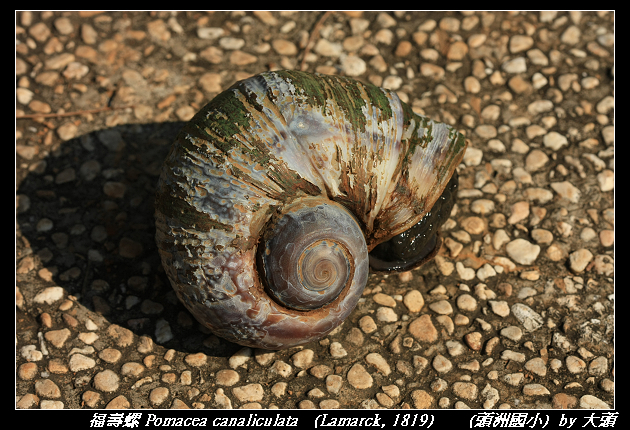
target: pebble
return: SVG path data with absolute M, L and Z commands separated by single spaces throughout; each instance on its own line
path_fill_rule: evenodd
M 577 26 L 573 25 L 567 28 L 562 34 L 560 40 L 564 43 L 570 45 L 574 45 L 578 43 L 582 34 L 580 30 Z
M 475 351 L 480 351 L 482 347 L 482 334 L 478 332 L 472 332 L 465 335 L 464 338 L 466 342 L 471 349 Z
M 341 358 L 347 356 L 347 352 L 341 343 L 337 342 L 332 342 L 330 346 L 330 351 L 331 357 L 336 358 Z
M 447 359 L 447 358 L 440 354 L 437 354 L 433 360 L 432 365 L 435 370 L 439 373 L 448 373 L 452 368 L 453 367 L 451 361 Z
M 475 271 L 474 269 L 465 267 L 462 263 L 458 261 L 455 266 L 457 271 L 460 278 L 465 281 L 474 279 L 476 275 Z
M 568 181 L 564 181 L 562 182 L 550 183 L 551 188 L 563 198 L 573 203 L 578 203 L 581 195 L 581 191 Z
M 42 304 L 52 304 L 60 300 L 64 297 L 64 291 L 62 287 L 48 287 L 36 295 L 33 300 L 35 303 Z
M 392 308 L 388 307 L 379 307 L 376 312 L 376 316 L 378 321 L 383 322 L 394 322 L 398 321 L 398 316 L 394 310 Z
M 244 66 L 258 62 L 258 57 L 239 50 L 235 50 L 231 52 L 229 59 L 230 63 L 236 66 Z
M 363 59 L 358 56 L 352 55 L 342 55 L 341 58 L 340 63 L 346 75 L 354 77 L 363 75 L 367 70 L 367 64 Z M 399 85 L 395 88 L 391 85 L 387 86 L 384 83 L 383 87 L 389 87 L 391 89 L 398 89 Z
M 507 61 L 502 64 L 502 69 L 507 73 L 513 74 L 524 73 L 527 71 L 527 66 L 525 57 L 518 57 Z
M 314 357 L 314 351 L 310 349 L 305 349 L 292 355 L 291 358 L 294 366 L 304 369 L 310 367 Z
M 568 141 L 566 137 L 554 131 L 552 131 L 545 135 L 543 139 L 543 143 L 545 147 L 552 149 L 553 151 L 557 151 L 564 146 L 568 145 Z
M 25 363 L 19 366 L 18 371 L 18 375 L 20 379 L 25 380 L 29 380 L 33 379 L 37 376 L 38 372 L 38 367 L 35 363 L 29 362 L 30 363 Z
M 290 376 L 292 372 L 292 367 L 288 364 L 282 360 L 278 360 L 274 362 L 275 363 L 271 366 L 270 371 L 271 373 L 275 373 L 281 377 L 286 378 Z
M 349 384 L 358 389 L 366 389 L 371 387 L 373 383 L 373 379 L 371 375 L 366 371 L 365 367 L 358 363 L 355 363 L 349 371 L 346 378 L 347 378 Z
M 519 327 L 513 326 L 509 326 L 501 330 L 500 334 L 505 337 L 515 342 L 519 342 L 521 340 L 522 336 L 522 331 Z
M 75 354 L 70 357 L 69 363 L 69 367 L 72 372 L 77 372 L 93 368 L 96 366 L 96 361 L 93 359 L 82 354 Z
M 508 220 L 508 224 L 516 224 L 527 219 L 530 213 L 530 207 L 529 202 L 525 201 L 520 201 L 512 205 L 511 210 L 511 214 Z
M 525 368 L 531 372 L 537 375 L 542 377 L 546 376 L 547 370 L 544 360 L 539 357 L 531 359 L 525 363 Z
M 572 409 L 578 404 L 578 399 L 573 396 L 563 393 L 559 393 L 554 395 L 552 399 L 552 408 L 557 409 Z
M 542 385 L 540 384 L 525 384 L 522 391 L 524 395 L 531 396 L 542 396 L 549 395 L 550 393 L 548 389 Z
M 326 388 L 329 393 L 333 394 L 337 394 L 340 392 L 341 388 L 343 385 L 343 379 L 341 376 L 337 375 L 328 375 L 326 378 Z
M 583 248 L 574 252 L 569 255 L 569 262 L 571 270 L 576 273 L 580 273 L 584 271 L 593 258 L 593 254 L 587 249 Z
M 123 364 L 123 365 L 121 369 L 121 375 L 125 376 L 136 377 L 140 376 L 140 375 L 145 369 L 145 368 L 142 364 L 134 362 L 130 362 Z
M 467 294 L 463 294 L 457 297 L 457 307 L 462 311 L 467 311 L 471 312 L 477 309 L 477 301 L 471 295 Z
M 588 374 L 595 376 L 602 376 L 608 374 L 608 360 L 605 358 L 607 357 L 599 356 L 589 363 L 588 370 Z
M 519 362 L 520 363 L 525 362 L 526 356 L 522 353 L 521 353 L 509 350 L 508 351 L 507 349 L 502 352 L 501 357 L 502 360 Z
M 228 359 L 228 364 L 231 369 L 236 369 L 246 364 L 251 358 L 253 354 L 253 350 L 248 347 L 244 347 L 239 350 L 233 355 Z
M 465 350 L 463 346 L 460 342 L 452 340 L 450 340 L 446 342 L 446 346 L 450 356 L 454 357 L 462 354 L 466 351 Z
M 216 383 L 219 385 L 228 386 L 232 386 L 239 382 L 240 376 L 236 371 L 229 369 L 224 369 L 217 372 L 216 377 Z
M 511 306 L 512 313 L 516 318 L 520 322 L 527 332 L 532 332 L 540 328 L 543 324 L 543 318 L 537 313 L 527 306 L 521 303 L 517 303 Z
M 54 330 L 47 332 L 44 336 L 47 341 L 57 348 L 62 348 L 67 340 L 71 334 L 70 330 L 66 328 L 59 330 Z
M 160 405 L 166 401 L 170 393 L 168 388 L 164 387 L 158 387 L 154 389 L 149 393 L 149 400 L 152 405 L 156 406 Z
M 47 398 L 53 398 L 52 399 L 61 397 L 61 391 L 55 383 L 49 379 L 40 379 L 35 382 L 35 391 L 37 396 Z
M 522 373 L 511 373 L 513 374 L 508 374 L 504 376 L 503 381 L 512 386 L 518 386 L 524 379 L 524 374 Z
M 453 385 L 453 393 L 457 396 L 466 400 L 476 400 L 478 393 L 478 389 L 476 385 L 472 383 L 466 382 L 455 382 Z
M 410 312 L 415 313 L 420 312 L 424 305 L 424 299 L 420 291 L 416 290 L 409 290 L 403 298 L 403 303 L 407 308 Z
M 529 36 L 523 35 L 515 35 L 510 38 L 509 47 L 511 53 L 515 54 L 529 49 L 533 46 L 534 42 L 533 38 Z
M 223 409 L 232 409 L 232 404 L 230 399 L 225 394 L 223 389 L 220 388 L 216 390 L 214 397 L 214 401 L 218 407 L 218 408 Z
M 385 359 L 378 353 L 369 353 L 365 358 L 366 362 L 374 367 L 381 373 L 385 376 L 387 376 L 391 373 L 391 369 L 389 365 Z
M 329 366 L 325 365 L 315 365 L 317 366 L 313 366 L 310 370 L 311 375 L 312 375 L 319 379 L 323 379 L 333 372 L 333 371 Z
M 506 246 L 506 251 L 509 257 L 517 263 L 524 265 L 532 265 L 540 253 L 540 246 L 531 243 L 524 239 L 519 238 L 509 242 Z
M 443 315 L 449 315 L 453 313 L 453 310 L 451 305 L 449 301 L 445 300 L 440 300 L 430 304 L 429 307 L 430 309 L 438 314 Z
M 253 383 L 240 387 L 236 387 L 232 389 L 232 392 L 237 399 L 241 402 L 257 402 L 263 400 L 264 391 L 262 385 L 257 383 Z
M 376 324 L 373 319 L 369 316 L 363 316 L 359 321 L 359 325 L 361 329 L 364 333 L 368 334 L 372 333 L 377 330 L 377 328 Z
M 494 313 L 499 316 L 504 318 L 508 316 L 510 312 L 509 304 L 505 301 L 498 301 L 490 300 L 489 303 L 491 307 L 493 313 Z
M 187 364 L 194 367 L 202 367 L 206 365 L 207 361 L 208 358 L 206 354 L 199 352 L 201 353 L 191 354 L 187 355 L 184 359 L 185 363 Z
M 584 372 L 586 369 L 586 364 L 583 360 L 578 357 L 574 356 L 568 356 L 565 361 L 567 368 L 571 373 L 576 374 Z
M 423 390 L 414 390 L 411 394 L 411 398 L 415 409 L 428 409 L 432 408 L 433 403 L 434 399 L 430 394 Z
M 484 388 L 481 393 L 481 397 L 485 400 L 483 404 L 483 409 L 490 409 L 494 408 L 496 404 L 500 399 L 499 391 L 492 387 L 488 382 Z
M 604 192 L 612 191 L 614 188 L 614 171 L 607 169 L 605 169 L 597 175 L 597 180 L 601 191 Z
M 437 330 L 433 324 L 431 320 L 431 316 L 428 314 L 424 314 L 417 318 L 410 324 L 408 328 L 409 332 L 414 338 L 420 342 L 431 343 L 435 342 L 438 338 L 438 334 Z
M 117 390 L 119 386 L 119 377 L 116 373 L 111 370 L 107 369 L 98 373 L 94 377 L 94 388 L 100 391 L 109 392 L 113 392 Z
M 605 402 L 594 396 L 590 395 L 585 395 L 580 398 L 579 405 L 581 409 L 610 409 L 610 406 Z

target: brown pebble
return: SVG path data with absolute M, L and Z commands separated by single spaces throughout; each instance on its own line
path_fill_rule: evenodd
M 563 393 L 559 393 L 554 395 L 552 399 L 552 407 L 555 409 L 570 409 L 574 408 L 577 404 L 578 400 L 576 397 Z
M 438 337 L 438 333 L 437 330 L 433 324 L 430 315 L 426 314 L 416 319 L 410 324 L 408 328 L 411 335 L 419 341 L 424 342 L 431 343 L 436 341 Z
M 50 398 L 57 398 L 61 397 L 61 392 L 58 386 L 54 382 L 49 379 L 41 379 L 35 382 L 35 391 L 39 397 Z
M 119 396 L 118 396 L 113 399 L 107 404 L 106 409 L 129 409 L 131 406 L 128 400 L 122 395 L 121 395 Z
M 415 409 L 428 409 L 432 406 L 434 399 L 430 394 L 423 390 L 416 390 L 412 392 L 411 396 Z
M 19 366 L 18 371 L 18 375 L 20 379 L 25 380 L 30 380 L 36 377 L 38 372 L 38 367 L 35 363 L 29 362 L 30 363 L 25 363 Z

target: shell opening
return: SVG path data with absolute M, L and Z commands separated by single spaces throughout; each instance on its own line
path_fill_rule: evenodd
M 438 252 L 442 242 L 439 233 L 439 228 L 448 218 L 453 208 L 458 186 L 458 176 L 455 171 L 441 195 L 428 213 L 416 224 L 407 230 L 395 236 L 389 240 L 376 246 L 370 253 L 370 266 L 375 271 L 406 271 L 419 267 L 432 259 Z

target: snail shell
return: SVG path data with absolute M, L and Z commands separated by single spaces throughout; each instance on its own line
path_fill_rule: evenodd
M 180 300 L 200 322 L 218 335 L 239 344 L 266 349 L 281 349 L 320 339 L 344 321 L 357 304 L 367 280 L 370 265 L 376 270 L 408 270 L 433 257 L 441 245 L 437 228 L 450 214 L 457 185 L 455 170 L 467 147 L 462 135 L 449 126 L 415 114 L 394 92 L 342 77 L 291 71 L 267 72 L 239 82 L 212 100 L 182 129 L 168 155 L 158 185 L 156 201 L 156 239 L 165 271 Z

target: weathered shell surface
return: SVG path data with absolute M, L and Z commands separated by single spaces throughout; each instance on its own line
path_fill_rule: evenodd
M 442 192 L 462 158 L 466 145 L 462 136 L 450 127 L 417 115 L 393 92 L 345 78 L 290 71 L 264 73 L 239 82 L 206 105 L 181 131 L 166 160 L 158 187 L 156 206 L 157 243 L 166 272 L 178 296 L 199 321 L 208 326 L 218 335 L 240 344 L 275 349 L 306 343 L 324 336 L 342 322 L 352 310 L 365 284 L 366 275 L 353 276 L 350 289 L 360 289 L 357 298 L 344 302 L 350 294 L 345 290 L 337 299 L 319 309 L 300 311 L 284 307 L 269 297 L 260 281 L 256 261 L 257 246 L 269 223 L 282 214 L 285 207 L 309 195 L 344 205 L 356 218 L 365 238 L 368 250 L 413 226 L 429 211 Z

